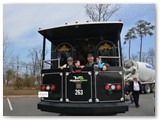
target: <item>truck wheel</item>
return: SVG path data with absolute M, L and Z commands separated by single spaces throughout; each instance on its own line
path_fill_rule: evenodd
M 144 93 L 147 94 L 151 92 L 151 86 L 148 84 L 147 83 L 144 87 Z
M 155 93 L 155 84 L 151 84 L 151 92 L 154 93 Z

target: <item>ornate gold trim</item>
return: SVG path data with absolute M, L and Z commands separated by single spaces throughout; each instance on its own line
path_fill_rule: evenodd
M 65 45 L 62 46 L 62 47 L 57 50 L 60 52 L 67 52 L 71 49 L 69 48 Z
M 112 48 L 109 44 L 105 43 L 103 44 L 105 45 L 101 45 L 99 48 L 99 50 L 104 50 L 108 49 L 111 50 Z

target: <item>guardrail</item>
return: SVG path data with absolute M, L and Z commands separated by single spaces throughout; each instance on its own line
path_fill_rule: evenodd
M 55 61 L 59 62 L 58 63 L 58 69 L 60 66 L 60 58 L 58 58 L 56 59 L 44 60 L 43 61 L 43 65 L 45 63 L 51 65 L 51 66 L 54 65 L 50 62 Z

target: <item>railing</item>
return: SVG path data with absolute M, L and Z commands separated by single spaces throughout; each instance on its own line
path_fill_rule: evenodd
M 57 61 L 58 63 L 58 69 L 60 66 L 60 58 L 58 58 L 56 59 L 44 60 L 43 61 L 43 65 L 45 63 L 51 66 L 53 65 L 52 61 Z
M 100 58 L 105 59 L 111 58 L 114 59 L 118 59 L 119 61 L 119 66 L 121 66 L 121 62 L 120 61 L 121 57 L 119 56 L 99 56 Z
M 120 56 L 98 56 L 101 58 L 120 58 Z

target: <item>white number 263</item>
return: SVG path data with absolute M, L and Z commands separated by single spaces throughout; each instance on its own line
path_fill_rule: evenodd
M 76 88 L 75 93 L 75 95 L 83 95 L 83 90 L 77 90 Z

